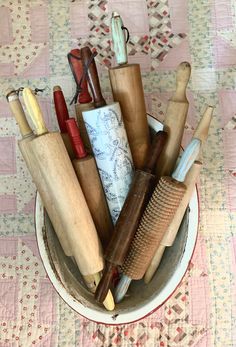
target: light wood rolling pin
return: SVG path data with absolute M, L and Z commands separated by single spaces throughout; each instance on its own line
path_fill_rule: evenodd
M 64 96 L 60 86 L 54 86 L 53 89 L 53 96 L 56 114 L 58 122 L 58 123 L 61 133 L 62 138 L 66 148 L 69 155 L 72 160 L 75 158 L 75 154 L 68 134 L 67 131 L 65 123 L 66 120 L 69 119 L 69 115 Z
M 188 205 L 193 193 L 194 188 L 198 179 L 202 165 L 201 161 L 196 160 L 188 173 L 184 182 L 187 188 L 183 198 L 179 205 L 179 206 L 171 223 L 168 228 L 168 229 L 163 238 L 159 247 L 150 263 L 145 275 L 144 279 L 145 283 L 149 283 L 156 271 L 159 265 L 164 252 L 165 248 L 173 245 L 175 239 L 183 218 Z M 212 117 L 213 111 L 213 106 L 208 106 L 205 111 L 194 133 L 193 138 L 201 139 L 201 150 L 200 148 L 198 159 L 202 158 L 201 151 L 203 145 L 207 138 Z
M 75 119 L 68 119 L 66 123 L 68 133 L 73 146 L 76 157 L 73 161 L 73 165 L 77 175 L 83 192 L 91 214 L 98 233 L 100 239 L 102 243 L 104 249 L 105 249 L 112 235 L 113 225 L 107 204 L 105 196 L 100 178 L 94 157 L 86 153 Z
M 171 175 L 175 167 L 177 159 L 179 155 L 181 143 L 182 139 L 187 115 L 189 106 L 189 103 L 186 97 L 186 90 L 188 82 L 190 77 L 191 69 L 189 62 L 183 62 L 177 67 L 176 82 L 176 90 L 171 99 L 169 100 L 164 121 L 164 129 L 168 134 L 168 140 L 164 149 L 157 163 L 156 171 L 158 178 L 165 175 Z
M 35 178 L 35 171 L 40 171 L 50 198 L 45 204 L 45 208 L 50 204 L 54 205 L 55 209 L 61 217 L 62 226 L 67 236 L 73 255 L 86 284 L 92 277 L 96 282 L 96 278 L 100 276 L 100 272 L 103 268 L 104 264 L 101 244 L 85 199 L 64 144 L 59 132 L 48 133 L 42 114 L 35 96 L 29 88 L 24 88 L 23 92 L 23 96 L 26 107 L 35 127 L 35 131 L 38 136 L 29 143 L 29 148 L 35 159 L 35 166 L 31 175 Z M 114 301 L 110 292 L 103 305 L 109 310 L 114 310 Z M 40 182 L 35 182 L 37 189 L 41 187 Z M 91 284 L 89 281 L 88 286 Z
M 82 63 L 80 51 L 79 49 L 72 49 L 68 55 L 68 61 L 77 86 L 77 91 L 78 97 L 75 96 L 73 100 L 75 104 L 76 117 L 78 122 L 79 127 L 81 136 L 87 152 L 91 154 L 92 153 L 92 149 L 91 145 L 83 119 L 82 112 L 89 110 L 94 109 L 94 105 L 91 97 L 88 90 L 87 82 L 84 69 Z
M 132 280 L 139 280 L 144 276 L 149 264 L 155 253 L 168 227 L 171 222 L 178 207 L 185 193 L 186 187 L 183 183 L 186 175 L 199 153 L 201 141 L 197 139 L 193 139 L 185 150 L 177 167 L 171 177 L 167 176 L 163 176 L 156 187 L 142 217 L 141 221 L 130 247 L 129 252 L 122 267 L 123 273 L 122 277 L 115 290 L 115 301 L 120 302 L 123 298 Z
M 130 147 L 135 168 L 141 170 L 144 166 L 146 158 L 150 149 L 150 137 L 147 119 L 146 109 L 140 68 L 140 64 L 127 64 L 108 69 L 114 101 L 119 101 L 125 126 Z M 113 12 L 111 25 L 113 45 L 117 62 L 119 64 L 123 64 L 127 62 L 127 54 L 124 33 L 122 29 L 123 25 L 122 21 L 118 13 Z
M 16 119 L 19 126 L 22 137 L 22 139 L 18 141 L 18 145 L 23 157 L 30 172 L 30 173 L 34 172 L 33 180 L 39 184 L 40 184 L 40 194 L 43 201 L 50 201 L 50 196 L 48 190 L 46 189 L 46 185 L 40 171 L 34 169 L 35 164 L 34 159 L 30 150 L 29 146 L 29 142 L 33 140 L 35 136 L 27 121 L 25 114 L 18 96 L 13 90 L 8 90 L 7 93 L 8 94 L 7 98 L 11 110 Z M 47 207 L 47 212 L 52 223 L 61 245 L 64 251 L 67 256 L 72 256 L 71 248 L 60 221 L 60 216 L 55 209 L 53 204 L 49 204 Z

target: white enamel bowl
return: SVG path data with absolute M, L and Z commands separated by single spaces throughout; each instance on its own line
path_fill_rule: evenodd
M 40 196 L 37 193 L 35 216 L 36 232 L 39 250 L 46 271 L 53 285 L 58 293 L 68 305 L 81 315 L 91 320 L 106 324 L 123 324 L 137 321 L 153 312 L 164 303 L 177 287 L 185 273 L 193 253 L 197 236 L 199 211 L 197 191 L 196 188 L 189 206 L 190 207 L 188 218 L 185 217 L 173 246 L 166 249 L 160 265 L 151 282 L 146 286 L 143 281 L 133 281 L 129 291 L 129 296 L 124 299 L 121 303 L 116 305 L 115 311 L 111 312 L 106 311 L 104 307 L 95 302 L 93 296 L 84 286 L 80 273 L 72 260 L 68 257 L 66 257 L 59 243 L 50 221 L 45 213 Z M 157 131 L 162 129 L 162 124 L 153 118 L 148 116 L 148 121 L 151 129 Z

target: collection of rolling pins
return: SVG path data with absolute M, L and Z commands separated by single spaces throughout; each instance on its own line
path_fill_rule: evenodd
M 152 142 L 148 126 L 140 68 L 139 64 L 128 64 L 127 49 L 122 20 L 118 13 L 113 12 L 111 22 L 113 46 L 118 66 L 109 69 L 109 74 L 114 102 L 107 105 L 101 91 L 94 56 L 89 47 L 74 49 L 68 54 L 68 59 L 77 87 L 74 99 L 77 122 L 74 118 L 70 118 L 64 96 L 60 86 L 55 86 L 53 90 L 54 103 L 60 132 L 48 132 L 38 101 L 33 91 L 28 88 L 23 88 L 23 98 L 27 114 L 33 125 L 31 129 L 17 92 L 11 87 L 7 92 L 7 100 L 19 126 L 22 137 L 18 144 L 66 256 L 71 257 L 78 266 L 87 288 L 107 310 L 113 310 L 116 302 L 120 302 L 124 297 L 132 280 L 139 280 L 143 278 L 146 283 L 150 282 L 158 267 L 166 247 L 172 246 L 189 203 L 202 165 L 201 149 L 207 137 L 213 111 L 212 105 L 207 107 L 196 129 L 192 139 L 180 158 L 181 144 L 189 105 L 186 96 L 186 90 L 191 71 L 190 63 L 184 62 L 178 66 L 176 76 L 176 89 L 168 104 L 163 129 L 152 136 Z

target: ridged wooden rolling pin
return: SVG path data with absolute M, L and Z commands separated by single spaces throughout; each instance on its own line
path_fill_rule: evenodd
M 187 62 L 183 62 L 177 67 L 176 82 L 176 90 L 171 99 L 169 100 L 164 121 L 164 129 L 168 134 L 168 139 L 165 147 L 158 161 L 157 160 L 156 172 L 158 177 L 166 175 L 171 175 L 175 167 L 177 159 L 179 155 L 182 138 L 183 136 L 184 128 L 188 111 L 189 103 L 186 97 L 186 90 L 189 79 L 190 78 L 191 68 L 190 64 Z
M 115 301 L 120 302 L 127 291 L 132 279 L 137 280 L 141 279 L 144 275 L 146 270 L 160 243 L 168 227 L 171 222 L 178 207 L 186 191 L 186 186 L 182 183 L 184 180 L 186 175 L 199 153 L 201 141 L 197 139 L 193 139 L 184 152 L 178 165 L 171 177 L 167 176 L 163 176 L 156 187 L 142 217 L 140 224 L 132 242 L 128 254 L 122 267 L 123 273 L 122 277 L 115 290 Z
M 120 66 L 109 69 L 109 74 L 114 101 L 118 101 L 120 105 L 131 151 L 135 168 L 141 170 L 144 166 L 146 158 L 150 149 L 150 138 L 146 112 L 145 102 L 142 82 L 140 68 L 140 64 L 133 64 L 123 65 L 123 64 L 127 62 L 127 55 L 124 31 L 122 30 L 123 24 L 120 16 L 117 12 L 113 12 L 112 17 L 111 24 L 113 45 L 117 62 L 122 65 Z
M 40 187 L 40 194 L 43 201 L 50 201 L 50 195 L 46 187 L 43 176 L 39 170 L 35 170 L 35 165 L 34 158 L 29 147 L 29 142 L 33 140 L 36 137 L 33 132 L 29 125 L 27 120 L 21 103 L 17 94 L 12 88 L 7 91 L 7 99 L 9 103 L 10 108 L 19 126 L 22 137 L 22 139 L 18 141 L 18 145 L 23 157 L 30 172 L 30 173 L 34 172 L 34 180 Z M 55 209 L 53 204 L 49 204 L 47 207 L 47 212 L 52 223 L 61 245 L 64 251 L 67 256 L 72 256 L 72 251 L 65 233 L 61 224 L 60 216 Z
M 64 96 L 60 86 L 54 86 L 53 89 L 53 94 L 55 109 L 59 127 L 61 132 L 61 135 L 68 153 L 71 159 L 75 159 L 75 154 L 68 134 L 65 122 L 68 118 L 69 120 L 69 115 Z
M 29 88 L 24 88 L 23 92 L 23 96 L 26 107 L 35 127 L 35 131 L 38 136 L 29 142 L 29 150 L 34 158 L 35 165 L 31 173 L 41 196 L 41 182 L 35 181 L 38 177 L 35 171 L 40 171 L 43 178 L 43 183 L 48 191 L 49 201 L 43 201 L 46 208 L 51 204 L 61 217 L 62 226 L 67 237 L 75 260 L 88 287 L 91 283 L 87 283 L 87 279 L 91 280 L 91 274 L 95 281 L 104 265 L 101 245 L 89 210 L 69 157 L 62 139 L 60 133 L 48 133 L 43 117 L 35 96 Z M 114 302 L 110 292 L 104 304 L 107 309 L 114 310 Z
M 83 64 L 87 70 L 88 81 L 93 97 L 95 109 L 88 111 L 83 111 L 83 116 L 92 147 L 107 200 L 113 223 L 115 223 L 121 210 L 129 190 L 133 175 L 133 163 L 125 129 L 119 104 L 118 102 L 107 105 L 105 100 L 102 95 L 100 86 L 95 62 L 91 51 L 89 47 L 82 47 L 81 54 Z
M 88 153 L 92 153 L 92 148 L 90 142 L 85 125 L 83 120 L 82 113 L 84 111 L 94 109 L 94 105 L 91 97 L 88 90 L 87 81 L 85 77 L 85 72 L 83 68 L 80 51 L 79 49 L 72 49 L 68 55 L 68 59 L 72 73 L 74 77 L 77 87 L 77 92 L 74 99 L 76 115 L 81 135 L 85 148 Z
M 184 182 L 187 188 L 183 198 L 179 205 L 179 206 L 171 223 L 161 242 L 161 243 L 149 265 L 144 278 L 145 284 L 150 282 L 158 267 L 165 249 L 165 247 L 173 245 L 175 239 L 181 223 L 188 205 L 193 193 L 194 188 L 196 184 L 202 165 L 201 161 L 196 160 L 193 165 L 189 171 Z M 208 135 L 210 125 L 212 117 L 213 110 L 213 106 L 208 106 L 205 111 L 194 133 L 193 138 L 201 139 L 201 148 L 206 140 Z M 199 156 L 201 156 L 201 152 L 200 150 Z
M 73 146 L 76 157 L 73 161 L 73 165 L 77 175 L 83 192 L 86 200 L 95 225 L 100 239 L 102 243 L 104 249 L 105 249 L 112 236 L 113 226 L 102 185 L 96 164 L 94 157 L 90 155 L 88 155 L 84 147 L 75 119 L 70 119 L 66 121 L 66 125 L 69 136 Z
M 115 268 L 122 265 L 126 256 L 134 235 L 136 231 L 143 212 L 146 206 L 155 185 L 155 177 L 152 173 L 155 168 L 157 158 L 160 154 L 166 140 L 167 134 L 160 130 L 155 137 L 148 157 L 146 160 L 146 164 L 143 170 L 136 170 L 131 187 L 115 226 L 114 232 L 109 244 L 105 251 L 105 256 L 106 263 L 102 279 L 97 288 L 95 295 L 95 299 L 102 303 L 108 291 L 112 280 L 112 276 Z

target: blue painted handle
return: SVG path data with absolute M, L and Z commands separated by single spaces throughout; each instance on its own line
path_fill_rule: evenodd
M 117 63 L 117 64 L 121 65 L 122 64 L 126 64 L 128 60 L 127 57 L 127 50 L 125 34 L 123 29 L 123 24 L 122 20 L 120 16 L 117 12 L 113 12 L 112 15 L 111 23 L 111 27 L 113 46 L 114 50 Z
M 198 156 L 200 151 L 201 143 L 202 142 L 198 139 L 194 138 L 188 145 L 184 151 L 175 171 L 173 173 L 171 177 L 180 182 L 184 182 L 186 175 L 191 167 Z
M 129 287 L 132 280 L 132 279 L 127 276 L 124 274 L 122 274 L 121 278 L 116 288 L 115 289 L 114 298 L 116 303 L 118 303 L 122 301 Z

